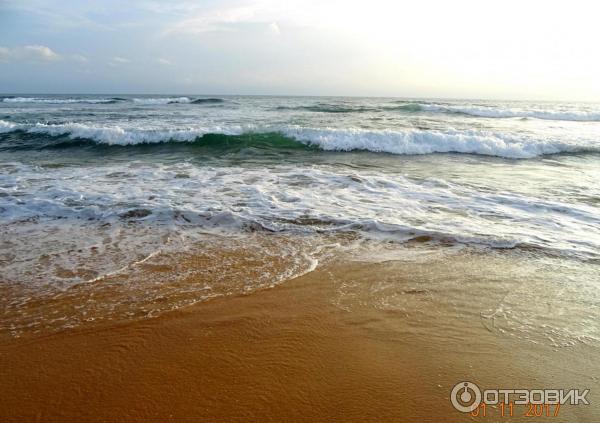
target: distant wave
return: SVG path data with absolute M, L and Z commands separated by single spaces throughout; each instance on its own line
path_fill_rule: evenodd
M 387 107 L 385 107 L 385 110 L 398 110 L 408 112 L 418 112 L 423 110 L 422 106 L 420 104 L 414 103 L 405 103 L 407 104 L 402 104 L 397 106 Z
M 295 111 L 305 111 L 323 113 L 355 113 L 378 112 L 397 110 L 408 112 L 418 112 L 423 110 L 420 104 L 410 103 L 393 106 L 356 106 L 335 104 L 319 103 L 313 105 L 291 106 L 280 106 L 274 109 L 280 111 L 290 110 Z
M 116 97 L 110 98 L 52 98 L 30 97 L 15 97 L 11 96 L 2 98 L 2 102 L 7 103 L 31 103 L 54 104 L 88 103 L 91 104 L 106 104 L 115 103 L 126 100 L 121 98 Z
M 531 118 L 549 120 L 582 121 L 600 121 L 600 112 L 576 111 L 537 110 L 502 109 L 498 108 L 481 106 L 461 106 L 433 104 L 423 104 L 419 103 L 418 106 L 422 111 L 440 113 L 461 114 L 479 117 L 496 118 Z
M 153 98 L 149 97 L 133 98 L 129 99 L 121 97 L 93 98 L 74 98 L 30 97 L 25 97 L 5 96 L 7 97 L 0 97 L 2 103 L 29 103 L 52 104 L 72 104 L 76 103 L 91 104 L 111 104 L 131 101 L 140 104 L 157 105 L 181 103 L 196 104 L 206 104 L 223 103 L 225 100 L 218 98 L 200 98 L 178 97 L 161 97 Z
M 374 111 L 380 110 L 372 107 L 360 106 L 349 106 L 334 104 L 319 103 L 319 104 L 310 105 L 294 106 L 280 106 L 275 108 L 275 110 L 280 111 L 290 110 L 293 111 L 304 111 L 326 113 L 356 113 Z
M 225 100 L 218 98 L 201 98 L 179 97 L 159 97 L 157 98 L 133 98 L 133 103 L 153 105 L 172 104 L 182 103 L 187 104 L 206 104 L 221 103 Z
M 475 106 L 428 103 L 413 102 L 401 100 L 403 101 L 394 102 L 398 105 L 372 106 L 350 106 L 338 104 L 334 104 L 320 103 L 312 105 L 292 106 L 281 106 L 276 108 L 276 110 L 293 110 L 326 113 L 353 113 L 374 112 L 399 111 L 411 113 L 420 112 L 442 113 L 449 114 L 460 114 L 478 117 L 495 118 L 531 118 L 549 120 L 582 121 L 600 121 L 600 111 L 596 112 L 586 111 L 542 110 L 526 110 L 505 108 L 507 109 L 482 106 Z
M 325 128 L 319 129 L 294 126 L 253 128 L 240 126 L 179 129 L 151 129 L 91 126 L 79 123 L 26 125 L 0 121 L 0 133 L 20 132 L 31 134 L 41 134 L 53 137 L 65 136 L 72 140 L 86 140 L 108 145 L 131 145 L 173 142 L 201 142 L 206 135 L 215 135 L 226 136 L 219 141 L 227 143 L 227 136 L 236 136 L 247 135 L 245 142 L 252 143 L 252 137 L 260 137 L 262 143 L 274 136 L 279 138 L 272 139 L 276 146 L 284 140 L 289 147 L 289 140 L 326 151 L 365 151 L 403 155 L 417 155 L 437 153 L 460 153 L 513 158 L 532 158 L 537 156 L 570 152 L 600 152 L 600 146 L 594 142 L 568 143 L 550 139 L 538 139 L 527 136 L 513 136 L 501 133 L 471 130 L 448 130 L 444 131 L 428 130 L 367 130 L 354 128 L 338 129 Z
M 192 101 L 190 102 L 193 104 L 206 104 L 223 103 L 224 101 L 223 99 L 219 98 L 199 98 Z
M 410 114 L 422 112 L 438 114 L 459 115 L 487 118 L 515 118 L 587 122 L 600 122 L 600 110 L 588 110 L 566 109 L 559 106 L 545 109 L 541 106 L 533 106 L 529 109 L 500 104 L 495 106 L 421 101 L 415 100 L 399 100 L 387 104 L 377 103 L 359 104 L 348 102 L 321 102 L 297 105 L 283 105 L 273 108 L 274 111 L 291 111 L 336 114 L 373 113 L 397 112 Z M 149 106 L 175 104 L 216 105 L 226 103 L 226 99 L 215 97 L 191 97 L 187 96 L 173 97 L 153 97 L 149 96 L 135 97 L 64 97 L 42 96 L 28 97 L 9 95 L 11 96 L 0 96 L 0 103 L 17 104 L 103 104 L 131 103 Z
M 188 97 L 166 97 L 162 98 L 134 98 L 131 100 L 135 103 L 144 104 L 154 104 L 158 105 L 162 104 L 183 103 L 191 103 L 193 100 Z
M 274 109 L 278 111 L 304 111 L 320 113 L 354 113 L 398 111 L 408 113 L 427 112 L 431 113 L 456 114 L 489 118 L 531 118 L 549 120 L 580 121 L 600 121 L 600 112 L 582 111 L 533 110 L 526 110 L 480 106 L 475 106 L 411 102 L 401 101 L 397 105 L 367 106 L 319 103 L 311 105 L 289 106 L 279 106 Z

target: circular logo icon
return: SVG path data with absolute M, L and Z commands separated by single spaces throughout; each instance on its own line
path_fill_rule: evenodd
M 451 400 L 452 404 L 456 410 L 466 413 L 474 410 L 481 404 L 481 391 L 475 383 L 464 381 L 456 384 L 451 391 Z

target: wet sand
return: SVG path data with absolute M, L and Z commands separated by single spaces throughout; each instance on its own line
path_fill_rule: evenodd
M 414 287 L 411 274 L 403 274 L 404 265 L 387 262 L 371 263 L 333 261 L 303 276 L 274 287 L 249 294 L 218 298 L 155 318 L 72 329 L 51 334 L 0 338 L 0 422 L 42 421 L 46 422 L 251 421 L 406 421 L 425 422 L 484 421 L 531 421 L 532 417 L 520 417 L 527 409 L 517 408 L 514 417 L 501 419 L 498 410 L 489 410 L 487 418 L 464 415 L 451 408 L 449 393 L 456 382 L 469 379 L 487 387 L 570 387 L 591 388 L 590 406 L 563 406 L 558 417 L 535 417 L 533 421 L 600 422 L 599 361 L 595 347 L 581 343 L 565 348 L 511 339 L 490 329 L 479 319 L 453 317 L 452 305 L 424 302 L 428 293 Z M 344 301 L 339 300 L 347 281 L 377 281 L 392 278 L 404 284 L 402 311 L 373 306 L 365 294 L 345 292 Z M 422 306 L 439 308 L 434 315 L 417 311 Z

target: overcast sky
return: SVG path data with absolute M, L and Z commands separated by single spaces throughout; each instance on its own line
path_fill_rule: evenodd
M 548 1 L 522 0 L 480 1 L 288 0 L 138 0 L 96 0 L 0 0 L 0 93 L 141 93 L 333 95 L 581 100 L 600 101 L 600 8 L 595 1 Z

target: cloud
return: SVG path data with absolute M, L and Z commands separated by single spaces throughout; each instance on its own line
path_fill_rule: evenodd
M 202 11 L 195 16 L 181 20 L 170 26 L 163 32 L 166 35 L 173 33 L 189 33 L 194 34 L 227 30 L 233 24 L 251 22 L 257 22 L 256 12 L 256 8 L 252 6 L 242 6 L 240 7 L 235 7 Z
M 159 64 L 166 65 L 173 65 L 173 64 L 170 60 L 163 58 L 158 58 L 157 61 Z
M 22 53 L 24 57 L 35 60 L 50 61 L 58 59 L 59 55 L 54 52 L 53 50 L 48 47 L 40 45 L 29 45 L 22 48 Z
M 108 66 L 114 67 L 131 63 L 133 62 L 129 59 L 117 56 L 114 56 L 110 61 L 108 64 L 110 65 Z
M 112 26 L 97 21 L 98 17 L 106 14 L 106 10 L 110 10 L 111 6 L 110 4 L 103 5 L 102 2 L 73 1 L 68 4 L 61 7 L 60 2 L 49 0 L 0 0 L 0 17 L 3 13 L 10 12 L 16 12 L 27 16 L 31 18 L 39 20 L 39 25 L 49 28 L 64 30 L 64 29 L 83 28 L 87 30 L 113 30 Z
M 329 0 L 325 2 L 318 0 L 289 0 L 284 3 L 279 0 L 224 0 L 218 3 L 207 2 L 190 4 L 186 2 L 173 4 L 164 3 L 159 6 L 154 4 L 153 13 L 160 11 L 172 14 L 176 20 L 167 23 L 162 32 L 164 36 L 178 33 L 197 34 L 219 31 L 229 31 L 236 30 L 244 25 L 251 24 L 266 25 L 271 33 L 280 34 L 280 23 L 289 26 L 319 28 L 326 28 L 344 26 L 340 21 L 346 21 L 350 10 L 358 19 L 363 8 L 361 2 L 344 0 Z M 342 10 L 344 15 L 339 15 Z
M 13 48 L 0 47 L 0 62 L 47 62 L 56 61 L 62 57 L 48 47 L 40 45 L 27 45 Z

